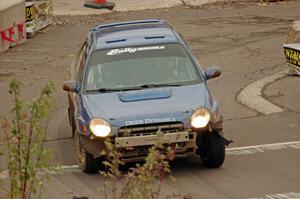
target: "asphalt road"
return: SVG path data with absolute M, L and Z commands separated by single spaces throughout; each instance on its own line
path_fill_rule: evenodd
M 0 54 L 0 100 L 1 104 L 0 111 L 1 115 L 9 116 L 10 104 L 11 99 L 7 93 L 7 87 L 10 77 L 15 76 L 22 81 L 26 90 L 22 95 L 25 99 L 29 99 L 36 95 L 41 87 L 49 80 L 55 83 L 57 90 L 55 94 L 55 106 L 51 113 L 50 127 L 46 145 L 55 151 L 57 161 L 64 165 L 76 165 L 73 143 L 67 117 L 67 98 L 60 85 L 68 76 L 68 69 L 88 30 L 94 24 L 112 21 L 147 18 L 162 18 L 170 22 L 184 36 L 203 68 L 213 65 L 219 66 L 223 73 L 222 77 L 209 81 L 209 86 L 219 102 L 225 119 L 224 125 L 226 137 L 235 141 L 230 147 L 254 146 L 254 147 L 229 149 L 223 168 L 212 170 L 204 168 L 200 159 L 180 160 L 171 163 L 173 176 L 177 179 L 176 183 L 168 181 L 163 189 L 163 195 L 174 192 L 187 193 L 198 199 L 227 198 L 300 198 L 300 140 L 299 83 L 300 79 L 295 77 L 287 77 L 266 87 L 265 92 L 265 97 L 283 108 L 284 112 L 268 115 L 264 115 L 252 110 L 237 102 L 236 98 L 240 90 L 252 82 L 286 69 L 282 45 L 286 40 L 287 28 L 293 20 L 300 19 L 300 2 L 283 2 L 260 7 L 255 3 L 216 4 L 199 8 L 177 8 L 130 12 L 124 13 L 113 13 L 95 16 L 56 17 L 56 25 L 49 27 L 36 37 L 23 45 Z M 74 195 L 88 196 L 92 198 L 102 198 L 99 190 L 103 185 L 105 179 L 97 174 L 93 175 L 84 174 L 76 169 L 65 169 L 62 174 L 53 176 L 47 187 L 45 198 L 70 198 Z M 4 166 L 5 161 L 2 156 L 0 160 L 0 168 Z M 287 143 L 283 144 L 267 145 L 274 143 Z

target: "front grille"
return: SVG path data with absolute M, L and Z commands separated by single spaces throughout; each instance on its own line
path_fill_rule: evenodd
M 163 132 L 164 133 L 172 133 L 182 131 L 184 130 L 184 126 L 183 123 L 179 122 L 170 122 L 168 123 L 157 123 L 151 124 L 137 125 L 131 126 L 121 127 L 118 132 L 118 137 L 126 137 L 135 136 L 150 135 L 155 134 L 159 131 Z

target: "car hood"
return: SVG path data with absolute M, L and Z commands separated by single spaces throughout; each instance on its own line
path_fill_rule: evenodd
M 87 108 L 91 118 L 102 118 L 109 122 L 111 125 L 120 127 L 121 126 L 135 125 L 139 124 L 163 122 L 180 121 L 188 119 L 195 109 L 202 107 L 205 107 L 210 110 L 212 105 L 210 96 L 204 83 L 200 84 L 181 86 L 179 87 L 155 88 L 122 92 L 100 93 L 96 93 L 83 95 L 83 100 Z

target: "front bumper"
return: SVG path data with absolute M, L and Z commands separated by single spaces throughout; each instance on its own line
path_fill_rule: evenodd
M 145 146 L 158 144 L 169 144 L 181 142 L 185 142 L 189 141 L 189 133 L 185 131 L 181 132 L 171 133 L 165 133 L 165 134 L 160 132 L 156 134 L 152 135 L 135 136 L 129 137 L 117 137 L 115 140 L 115 145 L 117 149 L 120 148 L 124 148 L 140 146 Z
M 183 132 L 169 133 L 160 133 L 153 135 L 127 137 L 117 138 L 115 140 L 115 146 L 120 153 L 121 157 L 124 163 L 131 162 L 143 161 L 148 154 L 150 148 L 156 145 L 163 146 L 162 153 L 167 152 L 166 148 L 171 147 L 172 151 L 174 152 L 175 158 L 181 158 L 192 157 L 196 155 L 197 148 L 196 139 L 199 133 L 195 132 L 181 131 Z
M 134 134 L 128 133 L 130 134 L 123 133 L 118 136 L 114 136 L 109 139 L 112 144 L 114 145 L 116 150 L 120 153 L 120 157 L 125 163 L 132 162 L 143 161 L 148 154 L 149 149 L 155 145 L 159 145 L 166 149 L 171 146 L 173 152 L 174 152 L 175 158 L 194 157 L 197 153 L 197 140 L 201 139 L 202 135 L 216 131 L 222 136 L 222 122 L 221 120 L 209 126 L 201 129 L 183 129 L 177 132 L 159 131 L 155 133 L 142 133 Z M 93 139 L 85 138 L 83 144 L 84 148 L 96 158 L 104 154 L 105 148 L 104 139 Z M 139 127 L 138 131 L 142 130 Z

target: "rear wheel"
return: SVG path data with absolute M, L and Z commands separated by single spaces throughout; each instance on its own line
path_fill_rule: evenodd
M 198 146 L 199 150 L 200 156 L 205 166 L 211 168 L 218 168 L 224 163 L 225 157 L 225 142 L 224 140 L 219 134 L 215 133 L 211 133 L 206 135 L 202 138 L 201 145 L 202 146 Z
M 83 148 L 80 141 L 80 137 L 78 133 L 76 131 L 74 137 L 75 137 L 76 153 L 78 163 L 81 170 L 86 173 L 96 173 L 101 167 L 101 162 L 99 158 L 94 158 L 92 154 L 89 153 L 84 149 Z

